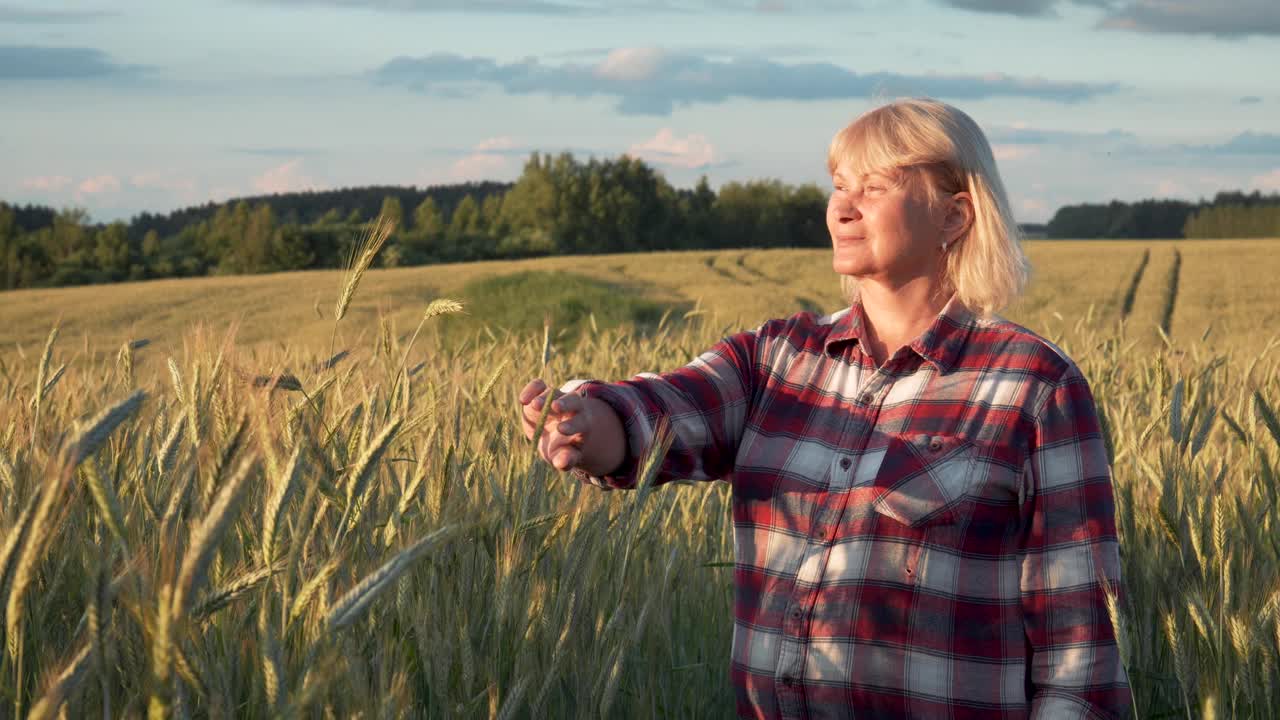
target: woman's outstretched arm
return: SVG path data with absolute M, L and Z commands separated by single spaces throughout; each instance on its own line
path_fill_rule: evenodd
M 666 373 L 641 373 L 629 380 L 614 382 L 577 379 L 564 384 L 557 402 L 564 403 L 562 415 L 546 426 L 565 437 L 551 436 L 540 450 L 546 460 L 561 470 L 574 470 L 584 480 L 605 488 L 630 488 L 636 482 L 636 460 L 653 446 L 660 417 L 669 421 L 673 441 L 654 479 L 655 484 L 678 478 L 713 481 L 731 472 L 757 382 L 759 329 L 728 336 L 685 366 Z M 542 405 L 533 402 L 546 388 L 536 380 L 522 391 L 521 402 L 528 396 L 531 401 L 522 411 L 533 420 L 526 422 L 526 437 L 531 438 Z M 576 443 L 561 431 L 584 436 Z M 562 430 L 559 420 L 569 421 Z M 581 405 L 567 398 L 574 395 Z

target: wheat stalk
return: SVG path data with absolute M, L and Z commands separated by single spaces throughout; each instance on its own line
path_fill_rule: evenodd
M 517 712 L 524 694 L 527 689 L 530 682 L 530 678 L 526 676 L 519 680 L 503 702 L 501 708 L 496 717 L 496 720 L 511 720 Z
M 272 564 L 275 552 L 275 542 L 282 518 L 282 512 L 296 485 L 302 466 L 300 459 L 302 449 L 300 444 L 294 451 L 280 475 L 276 477 L 263 519 L 262 552 L 264 565 L 268 566 Z
M 81 430 L 70 444 L 66 452 L 66 461 L 68 465 L 68 471 L 96 451 L 112 432 L 126 419 L 136 411 L 146 396 L 145 391 L 137 390 L 121 401 L 105 409 L 82 426 Z
M 159 591 L 154 630 L 152 640 L 152 671 L 153 685 L 148 704 L 148 720 L 163 720 L 167 717 L 169 704 L 168 699 L 170 679 L 170 665 L 173 647 L 171 633 L 171 622 L 173 613 L 172 600 L 172 586 L 166 583 Z
M 170 489 L 170 496 L 163 515 L 158 518 L 160 524 L 162 536 L 168 536 L 172 524 L 177 521 L 180 510 L 191 488 L 195 484 L 197 471 L 196 467 L 189 467 L 173 485 Z
M 260 605 L 258 623 L 258 632 L 260 641 L 263 647 L 261 655 L 263 674 L 263 683 L 268 705 L 275 714 L 279 712 L 282 702 L 281 686 L 283 674 L 283 663 L 280 656 L 280 649 L 270 626 L 266 603 Z
M 463 305 L 458 301 L 447 298 L 438 298 L 429 303 L 404 350 L 397 374 L 401 374 L 406 366 L 410 352 L 422 328 L 428 319 L 442 315 L 463 312 Z
M 43 396 L 49 364 L 51 359 L 53 345 L 59 332 L 59 326 L 55 323 L 48 336 L 38 365 L 37 375 L 32 402 L 33 413 L 30 442 L 33 451 L 35 447 L 42 406 Z
M 321 567 L 318 573 L 304 584 L 302 588 L 294 598 L 288 614 L 288 619 L 291 624 L 305 612 L 312 599 L 319 593 L 320 589 L 324 586 L 340 565 L 339 557 L 334 557 Z
M 620 682 L 622 669 L 625 657 L 624 648 L 620 645 L 614 652 L 614 659 L 611 665 L 605 686 L 602 692 L 600 704 L 600 717 L 611 717 L 611 710 L 616 697 L 618 687 Z
M 17 483 L 17 473 L 13 465 L 5 454 L 0 448 L 0 490 L 6 493 L 11 497 L 16 494 L 18 490 Z
M 121 544 L 127 548 L 127 541 L 125 537 L 123 515 L 119 498 L 109 477 L 103 474 L 96 461 L 91 461 L 81 466 L 86 480 L 86 484 L 95 503 L 103 519 L 112 533 Z
M 173 423 L 160 448 L 159 452 L 155 457 L 155 461 L 158 479 L 163 479 L 173 467 L 186 424 L 180 415 Z
M 39 560 L 45 551 L 46 541 L 56 527 L 51 517 L 73 475 L 76 466 L 103 443 L 111 432 L 140 406 L 145 393 L 136 391 L 124 400 L 102 411 L 85 425 L 75 437 L 64 449 L 56 467 L 54 478 L 44 484 L 28 533 L 23 542 L 8 592 L 5 613 L 6 638 L 11 658 L 17 658 L 20 648 L 20 632 L 25 594 Z
M 354 248 L 348 264 L 349 271 L 345 278 L 335 307 L 334 318 L 335 324 L 344 317 L 361 280 L 371 265 L 374 258 L 395 228 L 395 223 L 385 216 L 379 216 L 372 224 L 369 230 Z
M 241 462 L 238 468 L 219 490 L 206 515 L 191 534 L 191 543 L 184 556 L 174 592 L 172 616 L 179 617 L 184 615 L 196 591 L 205 579 L 205 571 L 224 532 L 232 519 L 234 508 L 256 463 L 255 455 L 247 455 Z
M 1177 626 L 1176 620 L 1172 612 L 1167 612 L 1164 617 L 1164 626 L 1166 637 L 1170 645 L 1174 658 L 1175 672 L 1181 694 L 1190 720 L 1190 702 L 1189 697 L 1191 690 L 1191 673 L 1185 650 L 1181 641 L 1181 636 Z
M 167 358 L 167 365 L 175 396 L 180 406 L 187 406 L 187 395 L 181 371 L 173 357 Z
M 28 716 L 28 720 L 52 720 L 58 716 L 63 704 L 69 701 L 85 677 L 94 657 L 92 643 L 86 643 L 76 654 L 47 690 L 41 700 L 36 703 Z
M 39 495 L 33 495 L 26 505 L 13 526 L 8 529 L 3 546 L 0 550 L 0 597 L 8 597 L 11 571 L 18 555 L 18 550 L 22 547 L 38 504 Z M 0 617 L 6 616 L 5 606 L 0 606 Z
M 368 446 L 353 468 L 346 486 L 346 506 L 341 520 L 339 524 L 337 542 L 358 523 L 363 507 L 366 488 L 377 471 L 378 465 L 389 444 L 402 424 L 402 418 L 394 418 Z
M 85 614 L 85 621 L 88 628 L 94 660 L 95 670 L 99 677 L 104 720 L 111 720 L 111 690 L 108 679 L 105 657 L 108 646 L 108 637 L 105 624 L 110 621 L 112 596 L 109 572 L 106 563 L 99 562 L 95 576 L 95 583 L 90 596 L 90 601 Z
M 428 534 L 407 548 L 401 551 L 377 570 L 367 576 L 335 602 L 330 610 L 325 625 L 330 632 L 335 632 L 352 623 L 375 598 L 429 548 L 451 534 L 453 530 L 453 526 L 445 526 Z
M 191 611 L 191 615 L 198 619 L 203 619 L 227 606 L 238 598 L 246 594 L 283 568 L 267 566 L 244 573 L 220 588 L 206 595 Z

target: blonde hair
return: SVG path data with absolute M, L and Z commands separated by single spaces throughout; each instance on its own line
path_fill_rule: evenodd
M 904 179 L 922 185 L 932 204 L 942 195 L 968 191 L 972 199 L 974 218 L 969 230 L 945 254 L 944 280 L 966 306 L 987 316 L 1007 306 L 1020 295 L 1028 279 L 1030 267 L 1021 247 L 1020 231 L 1015 220 L 988 141 L 979 126 L 969 115 L 950 105 L 929 99 L 904 99 L 867 111 L 835 135 L 828 150 L 828 170 L 832 173 L 845 162 L 856 173 L 903 171 Z M 841 286 L 847 300 L 852 303 L 858 296 L 857 278 L 841 275 Z

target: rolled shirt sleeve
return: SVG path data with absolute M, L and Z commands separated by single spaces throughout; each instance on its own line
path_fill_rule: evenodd
M 1073 363 L 1048 391 L 1035 417 L 1035 428 L 1025 475 L 1026 495 L 1021 507 L 1020 591 L 1031 664 L 1029 675 L 1033 719 L 1127 717 L 1130 706 L 1130 690 L 1107 607 L 1104 586 L 1121 593 L 1121 578 L 1110 468 L 1092 394 L 1081 371 Z
M 672 443 L 654 479 L 655 485 L 675 479 L 715 480 L 731 472 L 756 388 L 757 344 L 759 334 L 757 330 L 740 332 L 724 339 L 683 367 L 667 373 L 640 373 L 630 380 L 611 382 L 588 379 L 576 379 L 564 384 L 561 391 L 599 399 L 611 406 L 622 420 L 627 440 L 627 453 L 622 465 L 610 475 L 598 477 L 579 472 L 578 477 L 602 488 L 631 488 L 635 486 L 638 461 L 653 446 L 659 417 L 668 417 L 672 433 Z

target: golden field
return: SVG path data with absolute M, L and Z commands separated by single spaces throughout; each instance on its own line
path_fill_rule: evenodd
M 1128 319 L 1137 336 L 1157 337 L 1175 249 L 1183 256 L 1170 334 L 1182 340 L 1197 340 L 1212 326 L 1208 343 L 1223 352 L 1247 353 L 1262 349 L 1272 337 L 1280 337 L 1280 267 L 1275 241 L 1267 240 L 1175 241 L 1030 241 L 1025 244 L 1034 269 L 1027 296 L 1003 315 L 1044 334 L 1087 314 L 1094 305 L 1093 325 L 1110 328 L 1121 316 L 1124 298 L 1145 251 L 1151 252 Z M 123 341 L 149 337 L 164 352 L 175 352 L 194 323 L 204 323 L 219 333 L 236 322 L 238 344 L 244 348 L 260 345 L 302 347 L 329 342 L 333 327 L 331 307 L 344 275 L 338 270 L 248 276 L 159 280 L 139 283 L 11 292 L 0 297 L 0 358 L 19 346 L 25 350 L 42 343 L 50 328 L 61 319 L 63 337 L 81 350 L 113 355 Z M 804 309 L 835 310 L 842 305 L 828 250 L 687 251 L 629 255 L 582 256 L 445 265 L 369 271 L 341 332 L 355 342 L 362 332 L 371 337 L 380 317 L 399 327 L 414 326 L 422 305 L 435 297 L 450 296 L 477 278 L 523 271 L 580 273 L 662 303 L 700 303 L 726 325 L 744 327 Z M 491 318 L 475 317 L 469 326 L 478 330 Z
M 583 717 L 730 717 L 731 556 L 729 489 L 723 482 L 606 493 L 578 485 L 539 461 L 517 427 L 515 395 L 528 379 L 621 378 L 683 365 L 725 334 L 803 309 L 836 310 L 841 302 L 826 250 L 737 251 L 584 257 L 369 271 L 344 318 L 335 319 L 335 302 L 349 278 L 335 271 L 0 293 L 0 717 Z M 1275 241 L 1028 242 L 1036 273 L 1028 296 L 1004 314 L 1059 342 L 1082 367 L 1098 400 L 1113 461 L 1125 587 L 1113 610 L 1140 717 L 1276 717 L 1280 706 L 1280 383 L 1280 283 Z M 500 287 L 517 299 L 464 301 L 468 315 L 423 316 L 431 301 Z M 603 319 L 636 297 L 667 315 L 637 326 Z M 483 284 L 515 272 L 524 279 L 510 286 Z

